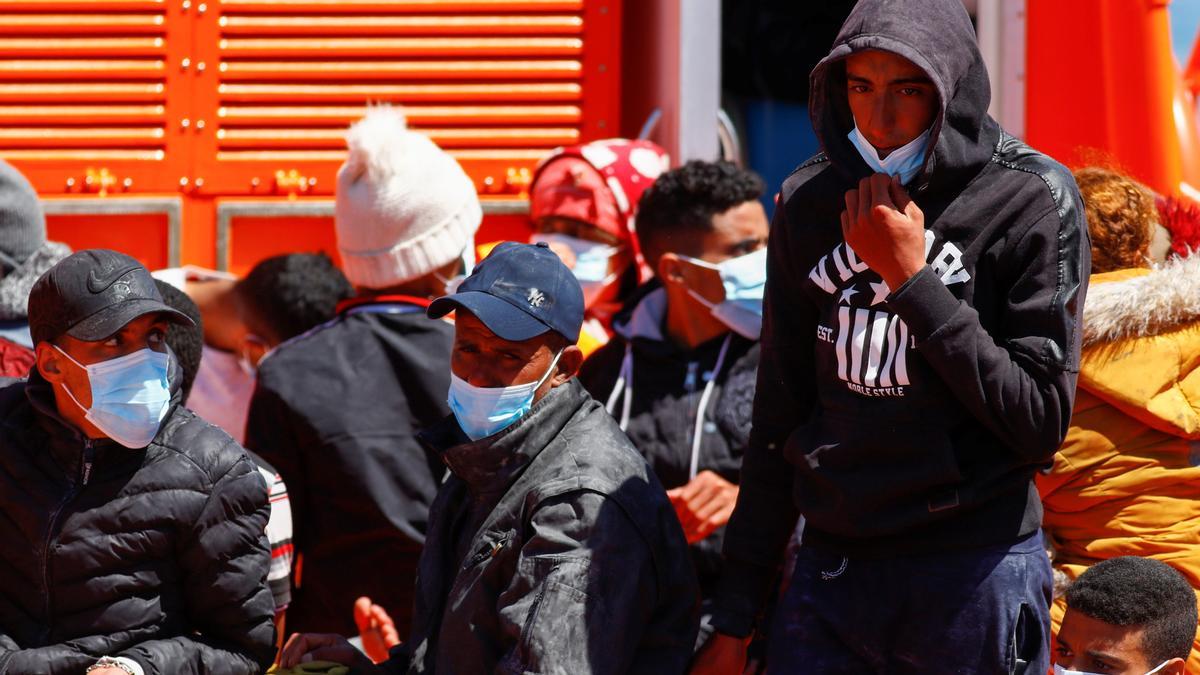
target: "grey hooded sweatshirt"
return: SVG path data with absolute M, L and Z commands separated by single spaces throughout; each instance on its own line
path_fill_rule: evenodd
M 874 558 L 965 549 L 1019 540 L 1039 530 L 1042 509 L 1031 477 L 1049 462 L 1068 429 L 1079 359 L 1080 321 L 1090 263 L 1086 224 L 1075 184 L 1067 169 L 1004 132 L 988 114 L 989 83 L 969 18 L 958 0 L 861 0 L 847 19 L 830 53 L 811 73 L 810 115 L 824 151 L 800 166 L 785 182 L 770 236 L 762 353 L 751 438 L 744 461 L 738 505 L 726 532 L 726 562 L 713 625 L 729 635 L 748 635 L 768 593 L 798 512 L 807 518 L 803 543 L 853 556 Z M 925 216 L 927 265 L 898 289 L 891 289 L 844 244 L 839 219 L 846 193 L 871 171 L 846 136 L 854 126 L 846 97 L 845 58 L 870 48 L 900 54 L 924 70 L 936 86 L 940 103 L 923 168 L 906 186 Z

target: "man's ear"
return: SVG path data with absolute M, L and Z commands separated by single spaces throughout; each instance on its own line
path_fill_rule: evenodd
M 1186 660 L 1179 658 L 1175 658 L 1167 662 L 1167 663 L 1160 672 L 1172 675 L 1186 675 Z
M 252 366 L 257 367 L 261 360 L 271 348 L 265 339 L 247 333 L 242 336 L 240 350 L 238 356 L 244 356 Z
M 683 275 L 683 260 L 675 253 L 668 252 L 661 255 L 658 262 L 656 272 L 660 280 L 677 284 L 686 282 Z
M 66 376 L 62 366 L 63 355 L 48 342 L 43 341 L 37 344 L 35 348 L 36 367 L 43 378 L 52 383 L 61 383 Z
M 575 345 L 570 345 L 564 349 L 558 361 L 555 374 L 552 378 L 552 387 L 556 387 L 564 384 L 577 374 L 584 360 L 583 352 Z

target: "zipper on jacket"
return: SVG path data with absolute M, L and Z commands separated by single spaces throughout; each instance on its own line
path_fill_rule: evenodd
M 43 633 L 43 641 L 48 643 L 53 625 L 50 580 L 50 553 L 56 542 L 57 538 L 56 532 L 59 519 L 66 507 L 76 496 L 82 487 L 86 485 L 90 477 L 94 460 L 95 449 L 93 439 L 85 438 L 78 481 L 73 480 L 54 510 L 48 523 L 42 555 L 42 577 L 44 597 L 44 607 L 46 627 Z

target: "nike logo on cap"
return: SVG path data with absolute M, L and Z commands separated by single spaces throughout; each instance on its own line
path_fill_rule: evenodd
M 106 290 L 122 277 L 139 268 L 134 265 L 127 265 L 125 266 L 116 268 L 108 272 L 102 277 L 98 275 L 95 269 L 89 270 L 87 285 L 89 291 L 95 294 L 99 294 Z

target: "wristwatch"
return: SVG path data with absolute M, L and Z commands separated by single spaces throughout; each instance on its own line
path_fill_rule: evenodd
M 109 668 L 113 667 L 118 668 L 130 675 L 140 675 L 133 670 L 130 666 L 120 660 L 115 659 L 111 657 L 106 656 L 100 658 L 97 662 L 87 668 L 85 673 L 89 673 L 102 668 Z

